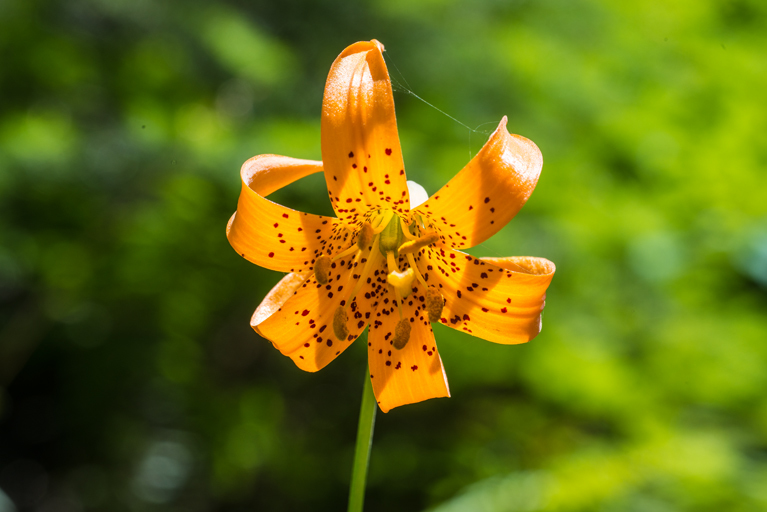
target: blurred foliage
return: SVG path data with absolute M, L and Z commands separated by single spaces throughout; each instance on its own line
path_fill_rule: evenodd
M 767 4 L 758 0 L 680 0 L 676 2 L 440 0 L 226 2 L 123 0 L 5 0 L 0 9 L 0 511 L 335 510 L 344 509 L 366 353 L 357 345 L 317 375 L 303 373 L 249 329 L 249 315 L 280 275 L 252 266 L 231 250 L 223 234 L 237 203 L 240 163 L 260 152 L 319 159 L 319 115 L 325 76 L 336 54 L 355 40 L 377 38 L 386 44 L 408 174 L 433 193 L 468 161 L 504 114 L 511 130 L 535 140 L 545 156 L 543 176 L 527 207 L 500 234 L 471 252 L 477 255 L 538 255 L 554 260 L 559 268 L 549 291 L 543 333 L 528 346 L 497 346 L 439 326 L 435 328 L 454 396 L 379 414 L 371 463 L 367 510 L 498 511 L 746 511 L 767 509 L 767 183 L 764 178 L 767 161 Z M 275 194 L 275 199 L 307 212 L 331 211 L 316 175 Z M 417 99 L 412 92 L 473 129 L 468 129 Z

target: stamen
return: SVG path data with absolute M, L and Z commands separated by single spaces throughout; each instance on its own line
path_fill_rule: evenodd
M 414 270 L 415 275 L 419 281 L 424 287 L 425 289 L 429 287 L 428 286 L 425 280 L 418 269 L 413 254 L 406 254 L 407 259 L 410 266 L 410 268 Z
M 389 224 L 394 214 L 393 210 L 385 210 L 380 216 L 377 220 L 379 221 L 374 228 L 374 234 L 378 234 L 382 232 Z
M 406 242 L 399 247 L 399 254 L 410 254 L 418 252 L 423 248 L 436 242 L 439 240 L 439 234 L 435 232 L 430 232 L 418 238 L 418 239 Z
M 417 237 L 411 233 L 409 227 L 405 224 L 404 219 L 403 220 L 400 216 L 400 227 L 403 234 L 406 238 L 410 240 L 413 240 Z
M 364 222 L 358 236 L 357 242 L 357 246 L 359 250 L 363 250 L 367 249 L 371 242 L 373 238 L 374 234 L 372 225 L 368 222 Z
M 399 320 L 396 326 L 393 341 L 393 345 L 396 349 L 400 350 L 404 348 L 408 342 L 410 337 L 411 327 L 409 319 L 406 318 Z
M 434 287 L 432 286 L 427 288 L 426 295 L 426 307 L 429 317 L 429 322 L 438 322 L 441 318 L 442 313 L 445 301 L 443 295 Z
M 347 326 L 348 316 L 344 307 L 339 306 L 336 310 L 334 316 L 333 323 L 333 327 L 336 338 L 340 341 L 344 341 L 348 337 L 349 331 Z
M 317 258 L 314 266 L 314 270 L 315 276 L 319 284 L 327 284 L 332 261 L 330 257 L 323 254 Z
M 356 296 L 367 281 L 367 279 L 372 271 L 380 262 L 380 257 L 378 249 L 379 243 L 379 237 L 376 237 L 373 242 L 373 245 L 361 274 L 355 286 L 346 303 L 346 307 L 349 307 L 354 300 Z
M 355 253 L 355 252 L 359 250 L 359 249 L 356 244 L 354 244 L 349 247 L 343 251 L 337 254 L 333 257 L 332 261 L 337 261 L 337 260 L 348 256 Z

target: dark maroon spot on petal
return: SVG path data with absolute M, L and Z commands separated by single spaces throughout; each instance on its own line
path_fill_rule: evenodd
M 283 216 L 281 217 L 285 218 L 289 218 L 289 215 L 286 213 L 285 213 L 281 215 Z
M 308 315 L 310 311 L 308 310 L 303 310 L 301 314 L 303 315 L 301 316 L 306 316 Z
M 274 255 L 274 252 L 271 252 L 267 255 L 271 258 L 274 257 L 275 253 Z
M 357 164 L 352 164 L 352 168 L 356 169 L 357 168 Z
M 417 365 L 413 365 L 412 367 L 411 365 L 411 370 L 414 371 L 415 371 L 419 368 L 418 367 Z
M 502 314 L 503 313 L 507 313 L 507 308 L 505 307 L 501 309 Z
M 348 155 L 349 158 L 353 158 L 354 157 L 354 153 L 352 152 L 351 151 Z
M 385 151 L 386 155 L 391 155 L 392 153 L 392 149 L 390 148 L 386 148 Z
M 332 340 L 328 339 L 326 343 L 328 347 L 331 347 L 333 344 Z
M 488 198 L 487 196 L 484 200 L 485 203 L 488 203 L 490 200 L 489 196 Z

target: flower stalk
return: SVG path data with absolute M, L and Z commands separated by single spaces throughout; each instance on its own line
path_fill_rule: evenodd
M 352 469 L 348 506 L 348 512 L 362 512 L 363 508 L 367 473 L 374 429 L 377 406 L 369 376 L 367 371 L 363 384 L 363 394 L 361 404 L 354 458 Z

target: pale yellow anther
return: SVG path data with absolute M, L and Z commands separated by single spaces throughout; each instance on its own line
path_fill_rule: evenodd
M 441 293 L 433 286 L 427 288 L 426 295 L 426 310 L 427 310 L 430 322 L 437 322 L 440 320 L 444 306 L 445 301 Z
M 365 222 L 360 230 L 359 235 L 357 241 L 357 246 L 360 250 L 364 250 L 368 248 L 373 239 L 374 235 L 374 230 L 372 226 L 369 222 Z
M 326 255 L 322 255 L 317 258 L 314 267 L 315 276 L 319 284 L 327 284 L 329 277 L 332 261 L 330 257 Z
M 431 232 L 422 236 L 415 240 L 409 241 L 403 244 L 399 248 L 399 254 L 403 254 L 403 255 L 415 253 L 419 251 L 423 248 L 436 242 L 439 240 L 439 235 L 435 232 Z
M 334 332 L 336 337 L 339 341 L 344 341 L 348 337 L 349 331 L 347 326 L 348 316 L 344 307 L 338 307 L 335 312 L 334 316 L 333 325 Z
M 396 326 L 393 340 L 393 344 L 394 348 L 400 350 L 406 346 L 409 340 L 411 329 L 410 321 L 406 318 L 399 320 Z
M 387 282 L 399 293 L 402 298 L 407 298 L 412 291 L 412 284 L 415 278 L 415 273 L 412 268 L 408 268 L 405 272 L 400 272 L 396 270 L 389 273 L 387 277 Z

